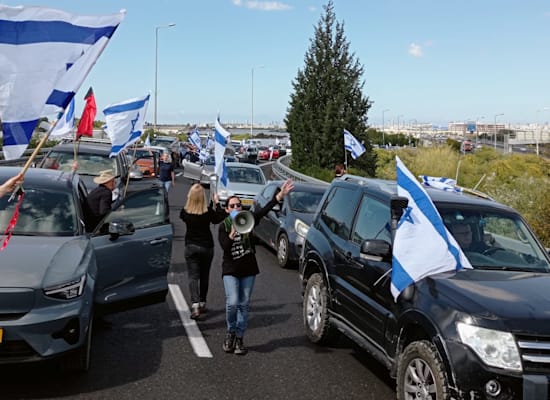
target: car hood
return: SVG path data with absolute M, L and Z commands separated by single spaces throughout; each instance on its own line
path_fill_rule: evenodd
M 508 271 L 462 270 L 450 276 L 446 274 L 441 274 L 430 277 L 424 282 L 422 291 L 429 297 L 442 297 L 451 308 L 500 324 L 504 324 L 509 330 L 524 330 L 526 321 L 538 320 L 542 325 L 543 321 L 550 330 L 550 273 L 541 273 Z M 534 325 L 530 322 L 528 326 Z
M 95 261 L 89 239 L 85 237 L 54 237 L 12 236 L 8 245 L 0 256 L 1 264 L 1 272 L 0 287 L 23 288 L 38 288 L 52 285 L 70 280 L 85 273 L 89 265 L 94 265 Z
M 254 195 L 258 193 L 263 189 L 265 185 L 263 184 L 240 183 L 230 181 L 227 187 L 227 191 L 237 194 L 250 194 Z

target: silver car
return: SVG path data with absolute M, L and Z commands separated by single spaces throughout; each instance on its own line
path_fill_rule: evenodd
M 182 160 L 183 172 L 183 176 L 189 179 L 200 182 L 204 186 L 210 186 L 211 180 L 215 175 L 215 159 L 214 155 L 209 155 L 204 162 L 193 162 L 187 159 Z M 228 155 L 224 157 L 226 162 L 235 162 L 235 157 Z
M 78 174 L 48 169 L 29 169 L 25 176 L 24 186 L 25 194 L 19 208 L 19 215 L 13 234 L 4 250 L 0 253 L 1 267 L 0 292 L 0 364 L 43 360 L 60 356 L 66 369 L 84 371 L 89 369 L 93 316 L 164 301 L 167 293 L 167 273 L 170 265 L 173 231 L 169 220 L 167 196 L 162 187 L 155 183 L 138 191 L 130 192 L 98 226 L 92 234 L 85 231 L 87 189 Z M 5 228 L 13 217 L 17 202 L 4 197 L 0 201 L 0 227 Z M 0 167 L 0 183 L 21 171 L 16 167 Z
M 262 191 L 266 183 L 266 179 L 262 170 L 258 165 L 245 163 L 233 162 L 227 162 L 226 165 L 228 182 L 225 188 L 218 178 L 217 191 L 221 205 L 225 206 L 228 198 L 234 195 L 239 196 L 244 210 L 251 207 L 254 201 L 255 196 Z

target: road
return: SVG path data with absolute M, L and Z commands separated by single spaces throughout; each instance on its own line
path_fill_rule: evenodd
M 382 400 L 395 399 L 394 382 L 388 376 L 387 370 L 368 355 L 343 337 L 334 347 L 320 347 L 312 344 L 306 339 L 302 325 L 300 289 L 296 270 L 282 270 L 277 266 L 275 254 L 263 246 L 256 247 L 261 272 L 257 279 L 252 300 L 249 328 L 244 341 L 250 351 L 245 357 L 224 353 L 221 347 L 225 332 L 224 299 L 221 275 L 221 252 L 217 245 L 213 262 L 208 303 L 208 313 L 196 323 L 188 318 L 188 312 L 177 310 L 184 308 L 189 300 L 184 253 L 185 225 L 177 218 L 190 184 L 180 176 L 170 194 L 170 211 L 175 233 L 171 271 L 169 276 L 172 292 L 165 303 L 108 316 L 111 328 L 94 328 L 91 371 L 83 375 L 68 375 L 60 371 L 54 362 L 0 367 L 0 399 L 211 399 L 286 399 L 317 400 L 321 398 L 341 399 Z M 180 291 L 184 299 L 176 300 Z

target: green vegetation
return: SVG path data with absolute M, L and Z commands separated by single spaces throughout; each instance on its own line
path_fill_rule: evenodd
M 363 67 L 349 50 L 350 46 L 345 37 L 343 23 L 337 22 L 334 13 L 332 0 L 324 7 L 324 12 L 315 29 L 315 35 L 305 56 L 305 67 L 299 70 L 293 84 L 293 91 L 290 96 L 290 102 L 285 122 L 294 149 L 304 150 L 293 154 L 292 167 L 296 169 L 304 169 L 314 165 L 322 169 L 333 168 L 335 164 L 345 161 L 343 132 L 345 128 L 365 145 L 366 151 L 357 161 L 348 156 L 348 167 L 356 167 L 374 176 L 376 161 L 367 133 L 367 113 L 372 103 L 363 94 Z

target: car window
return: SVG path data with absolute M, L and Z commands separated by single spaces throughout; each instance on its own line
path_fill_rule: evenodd
M 354 200 L 354 190 L 346 188 L 337 187 L 332 189 L 325 203 L 321 212 L 321 219 L 334 234 L 344 239 L 348 239 L 350 234 L 353 217 L 355 209 Z
M 391 214 L 389 206 L 367 196 L 364 196 L 361 202 L 352 235 L 352 241 L 359 244 L 368 239 L 376 239 L 385 240 L 389 243 L 391 243 L 391 227 L 390 223 L 391 219 Z
M 80 153 L 77 156 L 78 168 L 77 172 L 81 175 L 90 175 L 95 176 L 100 175 L 101 171 L 111 169 L 116 176 L 120 175 L 116 157 L 110 158 L 107 154 L 103 155 Z M 73 161 L 74 157 L 74 153 L 52 151 L 44 161 L 43 168 L 56 169 L 68 172 L 72 170 Z
M 314 213 L 316 210 L 321 199 L 322 199 L 323 193 L 321 192 L 314 192 L 293 190 L 288 194 L 289 200 L 289 206 L 293 211 L 303 213 Z
M 73 196 L 69 193 L 65 192 L 46 190 L 30 189 L 26 189 L 24 198 L 19 209 L 19 216 L 14 231 L 13 235 L 25 235 L 64 236 L 74 236 L 77 232 L 77 214 Z M 0 201 L 0 226 L 7 227 L 14 213 L 16 201 L 8 202 L 9 196 L 4 196 Z
M 239 183 L 264 184 L 265 182 L 264 178 L 261 173 L 261 171 L 253 168 L 237 167 L 228 168 L 228 178 L 230 182 Z
M 164 224 L 166 220 L 166 215 L 167 211 L 165 207 L 164 194 L 162 188 L 150 190 L 135 192 L 128 195 L 119 206 L 108 215 L 104 222 L 108 223 L 116 219 L 121 219 L 129 221 L 134 224 L 135 229 Z

